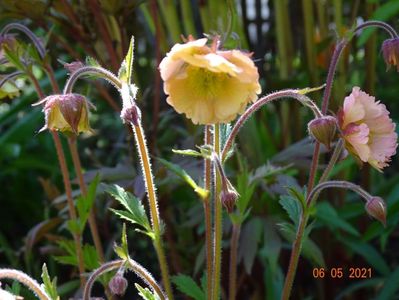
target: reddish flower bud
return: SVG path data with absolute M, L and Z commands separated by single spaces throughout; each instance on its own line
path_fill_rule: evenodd
M 228 189 L 223 189 L 220 195 L 220 198 L 223 206 L 227 209 L 228 213 L 232 213 L 234 211 L 234 207 L 239 195 L 235 190 L 236 189 L 226 188 Z
M 386 207 L 385 203 L 383 199 L 379 197 L 373 197 L 365 204 L 365 208 L 368 214 L 379 221 L 385 226 L 386 226 Z
M 110 280 L 109 285 L 108 285 L 113 295 L 117 295 L 120 296 L 124 295 L 125 292 L 127 288 L 128 284 L 127 280 L 123 277 L 123 273 L 121 276 L 120 272 L 116 272 L 118 273 Z
M 88 118 L 89 104 L 91 105 L 84 96 L 78 94 L 72 94 L 57 95 L 51 95 L 34 105 L 45 103 L 43 110 L 45 114 L 45 126 L 40 131 L 40 132 L 46 129 L 62 131 L 61 132 L 78 134 L 82 132 L 86 132 L 91 131 Z
M 397 71 L 399 72 L 399 38 L 391 38 L 393 39 L 388 39 L 384 41 L 382 45 L 382 49 L 383 57 L 387 66 L 387 70 L 388 69 L 392 66 L 396 66 Z
M 311 135 L 319 142 L 323 144 L 328 148 L 326 149 L 330 149 L 331 142 L 332 142 L 335 136 L 336 132 L 336 119 L 332 116 L 324 116 L 314 119 L 308 123 L 308 129 Z

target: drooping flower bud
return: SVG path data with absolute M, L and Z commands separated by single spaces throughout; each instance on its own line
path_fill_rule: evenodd
M 386 226 L 386 205 L 383 199 L 379 197 L 373 197 L 365 204 L 365 208 L 368 214 L 379 221 L 385 226 Z
M 45 103 L 43 110 L 45 114 L 45 126 L 40 131 L 40 132 L 47 129 L 76 134 L 76 135 L 82 132 L 90 132 L 91 130 L 88 117 L 89 109 L 89 105 L 92 106 L 83 95 L 70 93 L 72 94 L 54 95 L 49 96 L 34 105 Z
M 391 38 L 393 39 L 388 39 L 384 41 L 382 45 L 382 49 L 383 57 L 388 69 L 392 66 L 396 66 L 397 71 L 399 72 L 399 38 Z
M 221 201 L 223 206 L 227 209 L 228 213 L 232 213 L 234 211 L 234 207 L 239 196 L 239 195 L 235 189 L 231 187 L 229 188 L 223 188 L 221 193 L 220 196 Z
M 308 129 L 311 135 L 319 142 L 323 144 L 328 148 L 326 149 L 330 149 L 331 142 L 332 142 L 335 136 L 336 132 L 337 121 L 336 120 L 333 116 L 323 116 L 318 118 L 314 119 L 308 123 Z
M 108 285 L 113 295 L 123 296 L 127 288 L 128 284 L 127 280 L 123 277 L 123 273 L 118 271 L 115 275 L 110 281 Z

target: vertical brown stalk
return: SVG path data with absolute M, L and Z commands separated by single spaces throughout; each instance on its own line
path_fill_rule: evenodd
M 84 181 L 81 164 L 80 158 L 77 149 L 76 137 L 73 137 L 68 139 L 69 148 L 70 150 L 74 166 L 77 177 L 82 194 L 85 198 L 87 195 L 87 189 L 86 184 Z M 93 206 L 90 210 L 88 221 L 96 251 L 99 256 L 100 264 L 105 262 L 104 254 L 101 242 L 99 235 L 97 223 L 95 218 L 94 209 L 94 203 Z
M 51 131 L 54 141 L 60 166 L 61 171 L 63 178 L 67 200 L 70 218 L 73 221 L 77 222 L 77 216 L 76 211 L 74 205 L 69 174 L 65 160 L 65 156 L 58 133 L 54 131 Z M 74 240 L 77 254 L 78 268 L 79 269 L 81 286 L 83 287 L 86 281 L 85 277 L 83 275 L 85 271 L 81 241 L 81 237 L 79 233 L 75 232 L 74 231 L 73 236 Z

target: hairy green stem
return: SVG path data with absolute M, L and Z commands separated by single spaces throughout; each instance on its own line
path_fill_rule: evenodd
M 12 269 L 0 269 L 0 280 L 3 279 L 10 279 L 18 281 L 18 282 L 23 284 L 27 287 L 41 300 L 51 300 L 51 299 L 37 281 L 32 278 L 26 274 L 18 270 Z
M 134 133 L 137 147 L 141 161 L 142 170 L 149 203 L 152 227 L 154 234 L 154 238 L 153 242 L 158 258 L 161 270 L 161 273 L 164 286 L 169 299 L 172 300 L 173 296 L 168 267 L 164 250 L 162 243 L 161 232 L 161 228 L 157 201 L 150 160 L 143 130 L 140 123 L 137 125 L 131 123 Z
M 212 282 L 212 300 L 218 300 L 220 296 L 221 269 L 222 251 L 222 204 L 220 199 L 221 187 L 222 182 L 221 179 L 221 174 L 216 169 L 217 167 L 215 166 L 214 174 L 215 180 L 214 179 L 215 185 L 213 198 L 214 200 L 214 215 L 215 219 L 213 236 L 214 242 L 213 267 Z M 221 151 L 220 138 L 220 124 L 214 124 L 214 152 L 219 156 Z
M 342 152 L 344 143 L 342 139 L 340 138 L 337 142 L 336 147 L 335 145 L 334 151 L 327 166 L 319 180 L 319 183 L 326 181 L 331 171 L 337 162 Z

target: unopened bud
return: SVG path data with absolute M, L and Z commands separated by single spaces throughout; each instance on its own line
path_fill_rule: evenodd
M 121 118 L 125 124 L 130 124 L 130 123 L 136 126 L 138 125 L 141 118 L 141 113 L 139 109 L 136 105 L 132 105 L 130 106 L 122 109 L 121 114 Z
M 332 142 L 335 136 L 336 130 L 336 119 L 332 116 L 324 116 L 314 119 L 308 123 L 308 129 L 311 135 L 319 142 L 323 144 L 328 148 L 326 149 L 330 149 L 331 142 Z
M 386 226 L 386 207 L 385 203 L 383 199 L 379 197 L 373 197 L 365 204 L 365 208 L 368 214 L 379 221 L 385 226 Z
M 117 272 L 115 276 L 110 280 L 109 285 L 108 285 L 113 295 L 117 295 L 120 296 L 124 295 L 125 292 L 127 288 L 128 284 L 127 280 L 126 280 L 120 272 Z
M 91 131 L 88 117 L 89 107 L 89 103 L 84 96 L 77 94 L 69 93 L 71 94 L 53 95 L 49 96 L 34 105 L 45 103 L 43 110 L 45 114 L 45 126 L 40 131 L 40 132 L 46 129 L 55 130 L 68 133 L 78 134 L 82 132 L 87 132 Z
M 12 294 L 7 291 L 0 288 L 0 299 L 5 300 L 12 300 L 21 299 L 20 297 L 16 297 L 16 296 Z
M 382 47 L 382 51 L 383 57 L 388 69 L 392 66 L 396 66 L 397 71 L 399 72 L 399 39 L 397 36 L 396 38 L 388 39 L 383 42 Z
M 226 209 L 229 212 L 227 213 L 231 213 L 234 211 L 234 207 L 239 196 L 239 195 L 235 190 L 234 188 L 225 188 L 227 189 L 223 189 L 220 195 L 220 197 L 222 204 Z

